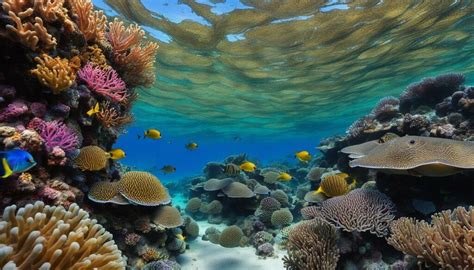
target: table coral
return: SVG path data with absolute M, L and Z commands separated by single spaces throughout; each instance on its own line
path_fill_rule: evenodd
M 75 68 L 77 64 L 75 62 L 71 62 L 67 59 L 65 59 L 58 57 L 53 58 L 46 54 L 42 54 L 38 57 L 35 57 L 35 61 L 38 63 L 35 69 L 31 70 L 31 73 L 36 76 L 40 83 L 48 87 L 54 94 L 58 94 L 64 91 L 68 88 L 73 84 L 76 77 Z

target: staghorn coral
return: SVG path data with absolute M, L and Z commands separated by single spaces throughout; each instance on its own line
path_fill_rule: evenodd
M 127 96 L 127 91 L 125 83 L 119 76 L 115 70 L 111 68 L 106 69 L 98 66 L 94 66 L 92 62 L 88 62 L 77 74 L 80 79 L 85 82 L 90 89 L 99 94 L 109 98 L 113 101 L 118 102 L 122 102 Z
M 94 269 L 98 268 L 109 269 L 125 269 L 125 263 L 119 250 L 112 239 L 112 235 L 94 220 L 89 219 L 88 213 L 73 203 L 67 211 L 63 207 L 45 206 L 43 202 L 35 202 L 17 210 L 15 205 L 5 208 L 0 225 L 0 249 L 2 254 L 0 265 L 4 269 L 17 269 L 21 270 L 32 269 Z
M 179 210 L 174 207 L 170 206 L 160 206 L 154 214 L 152 220 L 154 224 L 161 226 L 165 228 L 173 228 L 181 226 L 183 223 Z
M 56 147 L 60 148 L 66 152 L 74 151 L 79 145 L 79 141 L 74 129 L 70 128 L 63 123 L 58 121 L 51 121 L 49 122 L 43 122 L 39 128 L 40 129 L 39 133 L 44 142 L 48 152 L 50 152 Z
M 42 54 L 34 59 L 38 63 L 36 69 L 32 69 L 31 73 L 36 76 L 40 83 L 47 87 L 55 94 L 59 94 L 64 91 L 68 88 L 74 83 L 76 76 L 76 69 L 77 65 L 76 60 L 71 62 L 67 59 L 65 59 L 58 57 L 53 58 L 46 54 Z
M 114 107 L 112 105 L 109 101 L 104 101 L 106 102 L 102 102 L 99 111 L 95 115 L 97 119 L 101 122 L 104 127 L 108 128 L 117 127 L 121 127 L 132 122 L 133 118 L 130 114 L 122 114 Z
M 82 33 L 87 41 L 98 42 L 104 39 L 107 20 L 106 16 L 104 15 L 103 11 L 93 11 L 93 5 L 91 0 L 73 0 L 69 1 L 73 13 L 78 17 L 77 24 L 79 29 Z
M 135 171 L 129 171 L 123 175 L 121 179 L 118 184 L 119 186 L 119 192 L 128 200 L 136 204 L 146 206 L 154 206 L 166 204 L 170 203 L 171 199 L 166 188 L 162 184 L 155 176 L 147 172 Z
M 289 232 L 287 247 L 288 251 L 288 255 L 283 258 L 286 269 L 293 270 L 304 270 L 308 269 L 317 270 L 331 270 L 336 269 L 337 263 L 339 259 L 339 251 L 337 245 L 337 235 L 335 227 L 321 219 L 316 219 L 309 221 L 303 221 L 294 226 Z
M 284 209 L 277 210 L 272 213 L 271 218 L 271 223 L 273 226 L 278 228 L 281 227 L 291 224 L 291 223 L 293 220 L 293 216 L 291 212 L 290 212 L 288 208 L 282 208 Z
M 337 227 L 349 232 L 356 231 L 360 232 L 367 231 L 380 237 L 387 235 L 390 224 L 394 218 L 395 206 L 391 200 L 384 194 L 376 190 L 356 189 L 343 196 L 333 197 L 321 203 L 320 212 L 320 217 L 333 224 Z
M 107 165 L 110 155 L 101 148 L 92 144 L 91 146 L 86 146 L 80 149 L 79 155 L 74 159 L 74 164 L 80 169 L 84 171 L 98 171 L 104 169 Z
M 115 19 L 113 22 L 109 23 L 109 30 L 107 34 L 107 37 L 115 53 L 114 61 L 119 67 L 122 70 L 124 79 L 131 85 L 136 86 L 141 85 L 146 86 L 150 86 L 155 82 L 154 64 L 158 47 L 158 44 L 151 42 L 142 45 L 142 40 L 144 36 L 144 31 L 137 25 L 131 25 L 126 28 L 121 21 Z
M 424 262 L 428 267 L 433 265 L 442 269 L 474 269 L 474 241 L 473 237 L 474 221 L 474 207 L 470 206 L 469 211 L 462 207 L 458 207 L 452 211 L 449 210 L 443 211 L 432 216 L 431 224 L 424 221 L 420 221 L 410 218 L 403 217 L 394 221 L 390 226 L 391 234 L 387 239 L 388 243 L 398 250 L 406 254 L 416 257 L 420 262 Z
M 234 225 L 231 226 L 227 227 L 222 231 L 222 232 L 219 239 L 219 244 L 224 247 L 229 248 L 237 247 L 240 245 L 240 241 L 241 239 L 244 235 L 242 231 L 238 226 Z

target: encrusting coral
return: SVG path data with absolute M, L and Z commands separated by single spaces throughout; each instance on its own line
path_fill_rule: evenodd
M 290 270 L 304 270 L 308 269 L 317 270 L 327 270 L 336 269 L 337 263 L 339 259 L 339 250 L 337 246 L 337 237 L 336 228 L 332 225 L 320 219 L 316 219 L 309 221 L 302 221 L 290 229 L 287 247 L 288 251 L 288 255 L 283 258 L 285 267 Z
M 88 213 L 73 203 L 67 211 L 62 207 L 46 206 L 41 202 L 36 202 L 34 205 L 30 204 L 17 210 L 15 205 L 5 208 L 0 225 L 0 266 L 4 269 L 17 269 L 21 270 L 36 269 L 125 269 L 125 262 L 120 252 L 112 239 L 112 235 L 94 220 L 89 219 Z
M 59 57 L 54 58 L 46 54 L 42 54 L 38 57 L 35 57 L 35 61 L 38 63 L 36 69 L 31 70 L 31 73 L 36 76 L 41 83 L 49 88 L 54 94 L 58 94 L 64 91 L 74 83 L 76 77 L 76 73 L 77 61 L 79 60 L 74 60 L 75 62 L 71 62 L 67 59 L 63 59 Z
M 395 248 L 404 253 L 415 257 L 428 266 L 435 266 L 444 269 L 474 269 L 474 241 L 473 237 L 474 227 L 474 207 L 470 206 L 469 211 L 462 207 L 458 207 L 452 211 L 449 210 L 443 211 L 432 216 L 431 224 L 424 221 L 418 221 L 412 218 L 403 217 L 394 221 L 391 225 L 391 235 L 387 238 L 387 242 Z

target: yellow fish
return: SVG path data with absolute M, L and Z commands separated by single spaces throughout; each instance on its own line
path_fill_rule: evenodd
M 185 235 L 184 237 L 181 233 L 179 234 L 175 234 L 176 238 L 182 241 L 185 241 L 186 239 Z
M 99 112 L 100 111 L 100 107 L 98 101 L 94 107 L 93 107 L 88 111 L 86 113 L 89 117 Z
M 122 149 L 118 148 L 119 149 L 112 149 L 110 152 L 109 150 L 110 158 L 114 160 L 118 160 L 126 157 L 126 155 L 124 151 Z
M 307 162 L 311 160 L 312 158 L 312 157 L 309 153 L 309 152 L 305 150 L 303 151 L 297 152 L 295 155 L 296 158 L 302 162 Z
M 194 150 L 198 148 L 198 144 L 194 142 L 192 142 L 185 145 L 186 150 L 187 149 L 190 150 Z
M 152 139 L 161 139 L 161 132 L 155 129 L 148 129 L 148 130 L 144 132 L 144 136 Z
M 254 163 L 247 161 L 246 161 L 240 165 L 240 169 L 247 172 L 252 172 L 256 170 L 257 168 L 257 167 Z
M 285 172 L 280 172 L 280 173 L 277 179 L 284 181 L 290 181 L 292 178 L 293 177 L 289 174 Z
M 338 174 L 329 175 L 325 176 L 321 181 L 319 188 L 313 193 L 322 193 L 328 197 L 332 197 L 344 195 L 346 194 L 355 187 L 357 183 L 354 177 L 351 184 L 347 183 L 347 179 L 352 178 L 348 174 L 344 173 L 336 173 Z

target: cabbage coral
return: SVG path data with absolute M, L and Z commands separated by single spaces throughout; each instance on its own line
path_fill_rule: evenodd
M 63 207 L 51 206 L 45 206 L 43 202 L 37 202 L 19 209 L 14 205 L 5 208 L 0 225 L 0 268 L 5 269 L 17 269 L 21 270 L 34 269 L 125 269 L 125 262 L 111 235 L 94 219 L 90 219 L 87 212 L 81 209 L 74 203 L 66 211 Z
M 459 207 L 451 211 L 443 211 L 432 216 L 431 225 L 426 222 L 404 217 L 393 222 L 390 228 L 392 233 L 387 242 L 398 250 L 406 254 L 416 257 L 419 261 L 423 262 L 428 266 L 433 265 L 438 268 L 447 269 L 474 269 L 474 207 L 471 206 L 468 211 L 464 207 Z
M 58 94 L 64 91 L 72 85 L 76 78 L 76 74 L 77 62 L 73 61 L 70 62 L 68 59 L 63 59 L 59 57 L 52 58 L 52 57 L 46 54 L 42 54 L 38 57 L 35 57 L 35 61 L 38 62 L 36 69 L 31 70 L 31 73 L 37 77 L 40 83 L 48 87 L 54 94 Z

